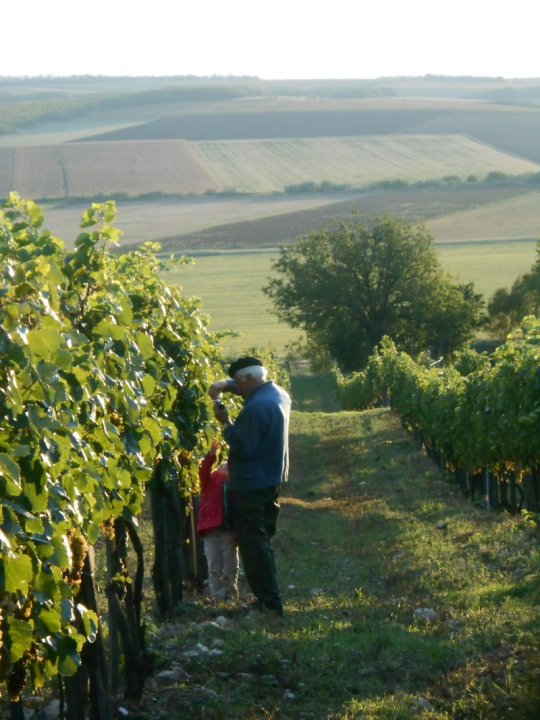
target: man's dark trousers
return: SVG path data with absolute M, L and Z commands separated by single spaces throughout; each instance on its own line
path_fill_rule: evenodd
M 278 587 L 274 558 L 274 551 L 270 540 L 275 534 L 279 508 L 280 485 L 254 490 L 231 490 L 231 497 L 234 515 L 235 529 L 237 534 L 240 554 L 249 586 L 259 602 L 266 607 L 281 613 L 283 609 Z

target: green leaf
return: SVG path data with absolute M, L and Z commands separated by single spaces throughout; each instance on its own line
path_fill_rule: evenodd
M 133 321 L 133 310 L 128 300 L 124 300 L 120 302 L 122 308 L 121 312 L 117 316 L 118 322 L 126 326 L 130 326 Z
M 17 415 L 23 412 L 24 408 L 15 373 L 10 367 L 7 371 L 7 396 L 8 406 L 10 406 L 14 415 Z
M 4 478 L 6 492 L 8 495 L 17 496 L 22 492 L 20 472 L 20 469 L 18 465 L 8 454 L 0 453 L 0 476 Z
M 60 348 L 51 355 L 51 361 L 59 367 L 63 369 L 68 369 L 73 362 L 73 357 L 69 351 L 62 348 Z
M 19 591 L 24 595 L 28 595 L 28 586 L 32 579 L 33 573 L 31 558 L 27 555 L 23 555 L 12 557 L 6 555 L 0 559 L 0 591 L 11 593 Z
M 85 634 L 89 642 L 94 642 L 97 636 L 98 630 L 98 618 L 95 612 L 88 610 L 84 605 L 80 604 L 76 606 L 79 613 L 83 624 Z
M 8 549 L 12 546 L 8 538 L 0 528 L 0 545 L 4 548 Z
M 45 629 L 45 635 L 52 634 L 61 631 L 61 618 L 60 613 L 53 609 L 43 608 L 40 612 L 38 617 L 39 621 Z
M 81 228 L 89 227 L 96 224 L 95 215 L 95 211 L 90 208 L 85 210 L 82 216 L 81 222 L 79 226 Z M 82 233 L 79 237 L 86 237 L 87 235 L 86 233 Z
M 80 664 L 80 658 L 76 636 L 68 636 L 66 635 L 61 638 L 57 645 L 58 661 L 58 669 L 60 674 L 64 676 L 69 676 L 74 674 L 77 670 Z
M 15 445 L 11 450 L 11 454 L 16 457 L 26 457 L 31 453 L 31 449 L 30 445 Z
M 154 347 L 151 339 L 146 333 L 138 332 L 136 334 L 136 340 L 141 356 L 146 360 L 150 358 L 154 355 Z
M 12 663 L 20 659 L 30 647 L 32 640 L 32 624 L 27 621 L 20 620 L 11 616 L 7 618 L 7 631 L 5 635 L 4 641 L 9 650 L 9 658 Z
M 122 231 L 111 225 L 104 225 L 101 230 L 101 235 L 102 233 L 103 238 L 109 240 L 110 242 L 117 243 L 120 238 L 120 236 L 124 234 Z
M 89 544 L 94 545 L 97 540 L 100 534 L 99 524 L 95 523 L 91 523 L 87 528 L 86 533 Z
M 30 330 L 27 335 L 28 345 L 35 356 L 47 359 L 62 346 L 64 340 L 59 331 L 52 328 L 42 328 L 35 330 Z
M 61 607 L 61 618 L 62 626 L 65 626 L 71 624 L 75 618 L 74 613 L 74 604 L 72 598 L 62 598 L 60 605 Z
M 71 550 L 69 546 L 68 538 L 64 535 L 62 536 L 53 538 L 51 542 L 54 548 L 53 554 L 49 558 L 49 562 L 62 569 L 70 569 L 72 562 Z
M 143 390 L 146 396 L 150 396 L 153 395 L 156 386 L 156 382 L 151 375 L 146 374 L 142 380 L 142 384 Z

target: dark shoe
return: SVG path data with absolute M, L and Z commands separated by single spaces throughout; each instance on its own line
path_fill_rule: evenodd
M 264 612 L 264 606 L 262 602 L 258 600 L 245 604 L 241 604 L 240 608 L 249 612 Z
M 278 603 L 269 604 L 265 605 L 264 608 L 273 612 L 280 616 L 283 616 L 283 606 L 281 602 L 276 602 Z

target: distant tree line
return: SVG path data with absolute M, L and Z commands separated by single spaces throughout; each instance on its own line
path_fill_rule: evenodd
M 258 81 L 259 77 L 246 75 L 236 76 L 230 75 L 226 76 L 216 75 L 207 76 L 185 75 L 151 76 L 108 76 L 83 74 L 85 75 L 59 76 L 48 75 L 32 76 L 0 76 L 0 86 L 31 86 L 42 87 L 63 85 L 70 86 L 80 84 L 97 83 L 105 85 L 120 82 L 125 85 L 138 84 L 145 81 L 158 83 L 165 82 L 198 81 L 197 82 L 221 80 L 234 81 L 238 80 L 245 81 Z
M 465 179 L 455 174 L 446 175 L 440 178 L 412 181 L 401 178 L 391 178 L 375 181 L 367 185 L 355 186 L 348 183 L 339 183 L 327 180 L 321 182 L 311 181 L 286 185 L 284 189 L 285 193 L 295 194 L 300 193 L 333 192 L 346 192 L 370 189 L 387 189 L 441 187 L 452 185 L 477 183 L 481 182 L 490 183 L 522 183 L 534 185 L 540 184 L 540 172 L 533 172 L 518 174 L 511 174 L 500 171 L 490 171 L 482 180 L 476 174 L 470 174 Z

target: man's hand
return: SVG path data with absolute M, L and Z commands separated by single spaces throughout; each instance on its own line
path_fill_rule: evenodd
M 215 380 L 209 387 L 208 393 L 211 398 L 215 400 L 218 396 L 228 388 L 228 379 Z
M 230 423 L 229 415 L 227 409 L 222 403 L 216 402 L 214 404 L 214 414 L 217 420 L 223 425 Z

